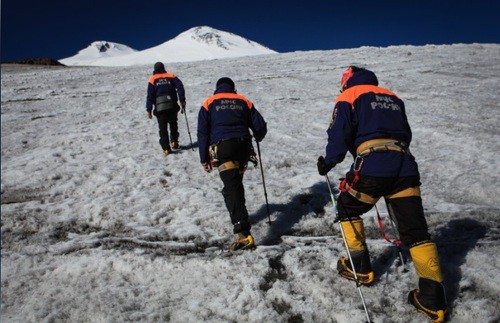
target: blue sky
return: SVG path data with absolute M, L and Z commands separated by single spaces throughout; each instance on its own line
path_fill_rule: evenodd
M 72 56 L 95 40 L 104 40 L 121 43 L 140 50 L 158 45 L 195 26 L 206 25 L 251 39 L 280 52 L 303 50 L 351 48 L 363 46 L 383 46 L 409 44 L 416 45 L 462 43 L 500 43 L 500 25 L 498 17 L 500 10 L 500 1 L 461 1 L 418 0 L 412 1 L 367 1 L 301 0 L 278 1 L 266 0 L 241 1 L 143 0 L 102 1 L 52 0 L 41 1 L 3 0 L 1 4 L 1 61 L 10 61 L 33 57 L 50 57 L 58 59 Z

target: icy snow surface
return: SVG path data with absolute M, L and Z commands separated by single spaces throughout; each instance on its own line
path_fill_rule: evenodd
M 184 116 L 179 114 L 181 150 L 165 159 L 158 143 L 157 121 L 145 118 L 146 85 L 153 66 L 131 67 L 54 67 L 2 66 L 1 111 L 1 145 L 2 322 L 364 322 L 364 313 L 354 284 L 337 276 L 335 262 L 344 253 L 325 180 L 316 173 L 316 158 L 324 153 L 327 132 L 341 73 L 350 63 L 364 66 L 377 72 L 381 85 L 395 91 L 405 102 L 414 138 L 411 148 L 418 161 L 422 177 L 422 195 L 430 230 L 438 246 L 447 289 L 451 322 L 499 322 L 500 281 L 499 174 L 500 45 L 455 45 L 447 46 L 399 47 L 303 52 L 167 65 L 167 70 L 179 76 L 185 84 L 188 100 L 187 117 L 195 146 L 198 109 L 205 98 L 212 94 L 216 80 L 224 75 L 234 78 L 238 91 L 252 100 L 268 122 L 269 134 L 260 145 L 273 224 L 268 226 L 260 170 L 251 166 L 245 175 L 247 204 L 258 250 L 230 256 L 225 252 L 233 237 L 221 193 L 222 184 L 217 173 L 205 174 L 199 163 L 198 151 L 191 151 Z M 418 283 L 409 254 L 405 251 L 409 272 L 399 266 L 395 249 L 382 239 L 372 210 L 364 218 L 377 282 L 363 290 L 373 322 L 426 322 L 425 318 L 404 301 L 406 293 Z M 333 181 L 342 176 L 353 160 L 349 157 L 329 174 Z M 386 219 L 386 210 L 381 202 L 378 206 Z

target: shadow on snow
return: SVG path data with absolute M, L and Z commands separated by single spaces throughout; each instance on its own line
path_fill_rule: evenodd
M 309 188 L 303 193 L 296 195 L 287 204 L 269 204 L 269 210 L 271 214 L 272 225 L 269 227 L 267 235 L 260 241 L 260 245 L 274 245 L 279 243 L 281 235 L 290 235 L 296 233 L 293 235 L 318 235 L 313 232 L 300 232 L 293 230 L 293 226 L 299 222 L 304 217 L 310 214 L 314 217 L 323 217 L 325 214 L 325 207 L 330 201 L 330 195 L 326 182 L 318 182 Z M 250 223 L 256 223 L 262 221 L 268 221 L 268 215 L 265 203 L 259 210 L 249 217 Z M 332 212 L 327 212 L 328 216 L 333 216 Z
M 443 227 L 437 229 L 434 239 L 438 247 L 440 258 L 440 263 L 442 268 L 448 303 L 450 306 L 458 298 L 460 291 L 460 282 L 462 279 L 462 273 L 460 268 L 465 262 L 468 252 L 474 249 L 480 239 L 484 238 L 488 230 L 488 225 L 482 223 L 470 218 L 463 218 L 450 221 Z
M 447 299 L 450 306 L 456 300 L 460 292 L 460 282 L 462 278 L 460 267 L 465 261 L 467 255 L 477 244 L 480 239 L 484 238 L 488 230 L 488 225 L 469 218 L 463 218 L 450 221 L 442 227 L 437 228 L 431 239 L 437 244 L 446 289 Z M 331 202 L 327 182 L 318 182 L 300 194 L 296 195 L 287 204 L 269 204 L 272 224 L 269 228 L 267 234 L 259 244 L 264 245 L 274 245 L 279 244 L 283 235 L 312 236 L 325 235 L 332 231 L 334 235 L 339 234 L 332 228 L 319 232 L 307 232 L 293 229 L 294 225 L 307 215 L 320 218 L 325 216 L 334 218 L 333 210 L 325 210 L 326 205 Z M 397 249 L 391 246 L 376 257 L 372 258 L 372 265 L 377 277 L 382 277 L 384 273 L 390 270 L 391 264 L 395 261 L 400 261 Z M 268 222 L 268 215 L 265 203 L 249 219 L 252 224 L 262 221 Z M 402 251 L 407 270 L 413 270 L 408 249 L 403 246 Z M 337 195 L 339 191 L 333 193 Z

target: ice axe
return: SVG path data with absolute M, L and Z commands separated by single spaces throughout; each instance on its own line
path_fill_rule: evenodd
M 258 152 L 258 156 L 260 167 L 262 179 L 264 193 L 265 197 L 267 213 L 268 217 L 268 224 L 271 225 L 270 211 L 269 209 L 268 198 L 266 189 L 264 173 L 263 168 L 261 155 L 259 142 L 256 139 L 257 150 Z
M 194 151 L 194 146 L 192 140 L 190 131 L 188 122 L 187 117 L 187 112 L 185 108 L 184 108 L 181 110 L 185 113 L 183 113 L 185 117 L 187 128 L 190 140 L 192 150 Z

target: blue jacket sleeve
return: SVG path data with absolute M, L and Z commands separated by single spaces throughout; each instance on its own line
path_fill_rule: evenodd
M 198 117 L 198 126 L 197 133 L 199 150 L 200 160 L 201 163 L 206 163 L 210 162 L 209 152 L 210 138 L 210 131 L 211 127 L 210 122 L 210 112 L 205 109 L 206 108 L 201 107 Z
M 151 112 L 154 104 L 155 104 L 156 100 L 156 95 L 155 86 L 150 83 L 148 83 L 147 95 L 146 104 L 146 108 L 147 112 Z
M 412 133 L 411 128 L 408 121 L 404 104 L 401 100 L 401 107 L 403 115 L 404 125 L 405 126 L 408 137 L 407 143 L 410 144 L 410 143 L 412 139 Z
M 345 156 L 348 151 L 353 151 L 355 134 L 352 124 L 351 108 L 349 104 L 345 102 L 338 102 L 335 107 L 329 129 L 327 130 L 328 138 L 328 143 L 326 149 L 325 163 L 329 166 L 333 167 L 344 160 Z
M 258 112 L 254 105 L 252 109 L 250 110 L 251 124 L 250 128 L 251 128 L 254 136 L 257 142 L 258 142 L 262 141 L 267 133 L 267 125 L 261 114 Z
M 185 93 L 184 87 L 182 82 L 179 78 L 175 77 L 173 80 L 177 93 L 179 97 L 179 101 L 182 102 L 186 102 Z

